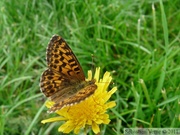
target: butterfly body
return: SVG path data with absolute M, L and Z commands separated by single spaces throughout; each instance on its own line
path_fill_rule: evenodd
M 44 71 L 41 77 L 40 84 L 41 91 L 54 102 L 55 102 L 54 107 L 50 108 L 49 112 L 53 112 L 58 110 L 66 106 L 81 102 L 94 93 L 97 88 L 97 85 L 95 84 L 95 80 L 87 81 L 85 80 L 85 76 L 81 67 L 77 59 L 72 51 L 65 41 L 60 36 L 54 35 L 56 36 L 53 36 L 47 48 L 47 56 L 46 60 L 47 60 L 48 69 Z

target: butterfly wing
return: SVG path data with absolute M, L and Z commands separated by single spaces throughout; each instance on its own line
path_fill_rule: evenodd
M 44 71 L 41 77 L 40 84 L 41 91 L 44 93 L 46 97 L 50 97 L 56 93 L 56 92 L 61 91 L 61 89 L 63 90 L 70 82 L 69 83 L 69 79 L 65 78 L 65 77 L 58 73 L 53 71 L 54 70 L 48 69 Z
M 70 48 L 64 40 L 64 39 L 59 36 L 55 35 L 51 38 L 51 39 L 48 45 L 47 50 L 47 60 L 48 68 L 42 75 L 40 82 L 41 91 L 48 97 L 50 97 L 56 93 L 59 92 L 60 98 L 63 99 L 62 96 L 63 96 L 62 91 L 64 92 L 64 87 L 70 87 L 70 86 L 85 80 L 85 77 L 82 69 L 77 59 L 74 54 Z
M 85 76 L 83 72 L 82 68 L 79 63 L 76 57 L 68 45 L 62 37 L 55 35 L 54 35 L 50 41 L 50 42 L 47 49 L 47 62 L 49 69 L 54 70 L 63 75 L 69 78 L 76 80 L 85 80 Z
M 65 106 L 67 106 L 78 103 L 81 101 L 85 100 L 85 99 L 94 93 L 97 88 L 97 85 L 93 83 L 95 83 L 95 80 L 91 80 L 93 81 L 87 82 L 87 86 L 81 89 L 75 94 L 71 96 L 66 98 L 63 100 L 59 102 L 57 102 L 52 106 L 48 112 L 53 112 L 62 108 Z
M 65 106 L 74 104 L 79 102 L 85 99 L 94 93 L 97 88 L 97 85 L 95 84 L 95 80 L 89 81 L 74 82 L 72 85 L 72 79 L 70 82 L 69 78 L 67 78 L 58 73 L 51 70 L 52 69 L 48 69 L 43 72 L 40 83 L 41 90 L 48 98 L 49 96 L 51 100 L 55 102 L 54 106 L 51 107 L 49 111 L 49 112 L 53 112 Z

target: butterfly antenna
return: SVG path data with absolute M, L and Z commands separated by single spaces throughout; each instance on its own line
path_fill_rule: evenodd
M 94 58 L 95 58 L 94 54 L 91 54 L 92 62 L 91 61 L 92 65 L 91 70 L 92 70 L 94 74 L 95 73 L 95 69 Z

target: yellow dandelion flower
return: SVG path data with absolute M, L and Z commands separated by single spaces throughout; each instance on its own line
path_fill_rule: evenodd
M 111 96 L 117 89 L 117 87 L 112 88 L 110 91 L 106 91 L 112 79 L 109 72 L 106 72 L 103 77 L 103 78 L 99 80 L 100 70 L 100 68 L 97 68 L 95 74 L 94 79 L 95 77 L 96 81 L 97 88 L 94 94 L 88 98 L 81 102 L 72 106 L 67 106 L 55 112 L 59 115 L 61 116 L 57 117 L 51 118 L 44 120 L 42 120 L 41 123 L 55 122 L 58 121 L 65 121 L 65 123 L 60 126 L 58 130 L 60 132 L 67 133 L 71 133 L 69 132 L 74 131 L 75 134 L 79 134 L 80 129 L 84 128 L 88 126 L 91 126 L 94 133 L 99 133 L 100 131 L 99 125 L 102 124 L 108 124 L 110 121 L 109 116 L 106 112 L 108 111 L 106 110 L 113 107 L 116 105 L 115 101 L 107 102 Z M 46 104 L 47 107 L 50 108 L 55 104 L 51 101 L 47 101 Z M 86 80 L 91 80 L 92 78 L 92 73 L 90 70 L 88 73 L 88 79 Z

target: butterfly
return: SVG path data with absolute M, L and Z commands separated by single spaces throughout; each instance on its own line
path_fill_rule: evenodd
M 48 68 L 43 72 L 40 81 L 40 88 L 42 93 L 52 101 L 55 103 L 50 109 L 49 112 L 54 112 L 61 109 L 66 106 L 70 106 L 74 104 L 76 104 L 84 100 L 93 94 L 97 88 L 97 86 L 95 83 L 95 79 L 90 80 L 92 81 L 87 81 L 85 80 L 85 76 L 81 66 L 78 61 L 71 49 L 63 38 L 57 35 L 54 35 L 51 39 L 48 45 L 46 53 L 46 59 Z

